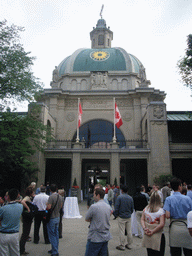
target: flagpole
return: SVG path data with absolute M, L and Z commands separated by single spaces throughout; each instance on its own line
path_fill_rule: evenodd
M 114 113 L 114 132 L 113 143 L 116 143 L 116 131 L 115 127 L 116 129 L 115 124 L 115 96 L 113 99 Z
M 78 98 L 78 110 L 77 123 L 77 133 L 76 142 L 79 143 L 79 124 L 78 126 L 79 118 L 79 108 L 80 98 Z

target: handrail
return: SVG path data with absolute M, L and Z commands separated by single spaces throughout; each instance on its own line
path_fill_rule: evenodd
M 94 140 L 87 141 L 83 140 L 79 142 L 82 147 L 82 148 L 89 149 L 111 149 L 112 141 L 92 141 Z M 117 141 L 119 148 L 123 150 L 124 149 L 132 149 L 143 148 L 147 148 L 147 140 L 125 140 L 123 141 Z M 52 140 L 47 143 L 46 149 L 68 149 L 72 149 L 74 146 L 76 142 L 71 140 Z

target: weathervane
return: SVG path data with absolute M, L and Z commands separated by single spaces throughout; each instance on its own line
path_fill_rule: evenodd
M 102 5 L 100 13 L 101 18 L 102 20 L 102 14 L 104 6 L 105 5 Z

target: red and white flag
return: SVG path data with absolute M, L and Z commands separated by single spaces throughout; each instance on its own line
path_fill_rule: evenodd
M 79 106 L 78 119 L 78 129 L 80 127 L 82 118 L 82 109 L 81 104 L 79 101 Z
M 119 110 L 116 103 L 115 104 L 115 124 L 117 127 L 118 129 L 123 123 L 122 118 Z

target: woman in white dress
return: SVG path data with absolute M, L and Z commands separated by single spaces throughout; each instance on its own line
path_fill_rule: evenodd
M 163 233 L 163 228 L 165 224 L 165 212 L 161 207 L 161 199 L 157 191 L 153 192 L 150 198 L 149 204 L 143 211 L 142 217 L 141 220 L 141 224 L 144 231 L 144 235 L 142 243 L 143 246 L 147 248 L 147 250 L 148 256 L 156 256 L 156 255 L 160 256 L 164 256 L 165 250 L 165 237 Z

